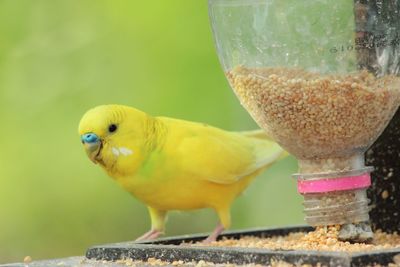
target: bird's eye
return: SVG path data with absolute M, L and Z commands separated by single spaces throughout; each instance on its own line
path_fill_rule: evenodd
M 108 131 L 111 132 L 111 133 L 116 131 L 117 130 L 117 126 L 114 124 L 112 124 L 108 127 Z

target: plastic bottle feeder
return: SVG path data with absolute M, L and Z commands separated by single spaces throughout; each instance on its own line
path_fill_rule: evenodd
M 381 21 L 376 21 L 379 17 L 368 13 L 368 6 L 345 0 L 336 1 L 260 0 L 209 0 L 210 16 L 218 54 L 227 78 L 231 86 L 241 103 L 259 125 L 286 150 L 298 159 L 299 172 L 293 175 L 297 180 L 298 190 L 304 197 L 305 222 L 313 226 L 342 225 L 339 236 L 342 240 L 365 241 L 373 237 L 369 223 L 367 189 L 371 184 L 370 173 L 374 168 L 364 166 L 364 153 L 382 132 L 399 106 L 400 94 L 400 79 L 396 75 L 400 68 L 393 61 L 397 55 L 399 36 L 394 28 L 389 27 L 383 34 L 376 37 L 369 27 L 377 26 L 388 27 Z

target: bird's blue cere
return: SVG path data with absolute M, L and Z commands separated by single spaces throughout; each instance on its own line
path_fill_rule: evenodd
M 99 141 L 99 137 L 96 134 L 92 133 L 86 133 L 81 136 L 81 139 L 83 143 L 95 143 Z

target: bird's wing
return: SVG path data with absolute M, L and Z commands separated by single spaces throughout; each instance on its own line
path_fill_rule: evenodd
M 195 176 L 199 176 L 204 179 L 221 184 L 231 184 L 248 175 L 266 166 L 279 159 L 284 152 L 282 148 L 274 142 L 257 138 L 251 138 L 240 135 L 236 133 L 222 133 L 221 131 L 220 135 L 197 135 L 184 138 L 179 145 L 178 150 L 181 156 L 182 168 L 184 168 L 186 173 L 191 173 Z

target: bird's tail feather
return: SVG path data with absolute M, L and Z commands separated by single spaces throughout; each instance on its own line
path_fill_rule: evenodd
M 280 160 L 285 158 L 291 154 L 289 153 L 285 150 L 283 150 L 281 154 L 277 160 L 277 161 L 281 161 Z
M 271 141 L 274 141 L 273 138 L 266 133 L 265 130 L 261 129 L 256 129 L 258 130 L 243 131 L 237 132 L 240 134 L 245 136 L 250 137 L 256 138 L 263 139 Z
M 267 134 L 265 130 L 261 129 L 256 129 L 258 130 L 243 131 L 237 132 L 240 133 L 242 135 L 249 137 L 261 139 L 266 140 L 273 142 L 275 142 L 275 141 L 272 137 Z M 283 150 L 279 157 L 277 158 L 277 162 L 278 161 L 285 158 L 290 155 L 287 151 Z

